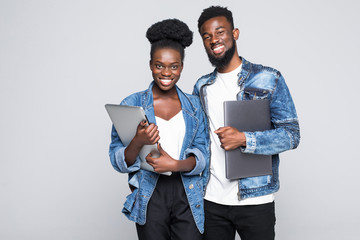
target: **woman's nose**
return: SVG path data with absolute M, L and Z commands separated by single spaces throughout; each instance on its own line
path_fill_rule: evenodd
M 171 71 L 170 68 L 166 67 L 164 69 L 163 67 L 162 75 L 166 76 L 170 76 L 171 75 Z

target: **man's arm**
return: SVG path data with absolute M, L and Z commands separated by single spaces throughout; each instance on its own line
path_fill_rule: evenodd
M 298 146 L 300 139 L 300 132 L 295 107 L 289 91 L 282 76 L 280 76 L 275 89 L 272 95 L 270 106 L 271 115 L 271 119 L 275 129 L 270 130 L 253 132 L 239 132 L 237 129 L 230 126 L 222 127 L 215 131 L 219 138 L 221 143 L 221 147 L 226 150 L 232 150 L 240 147 L 242 151 L 246 153 L 271 155 L 280 153 L 287 150 L 296 148 Z
M 300 139 L 300 130 L 296 110 L 288 88 L 283 77 L 281 75 L 277 80 L 277 84 L 272 94 L 270 104 L 270 114 L 274 129 L 270 130 L 254 132 L 244 132 L 246 139 L 246 146 L 241 148 L 243 152 L 247 153 L 271 155 L 280 153 L 287 150 L 294 149 L 298 146 Z

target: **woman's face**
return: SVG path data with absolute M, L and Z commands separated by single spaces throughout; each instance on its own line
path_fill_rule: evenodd
M 173 88 L 178 81 L 180 77 L 183 66 L 181 59 L 181 55 L 179 51 L 169 48 L 160 48 L 155 50 L 153 54 L 152 59 L 150 62 L 150 70 L 151 68 L 153 78 L 157 86 L 163 91 L 167 91 Z

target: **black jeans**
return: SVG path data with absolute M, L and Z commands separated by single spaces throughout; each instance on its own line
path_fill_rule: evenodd
M 170 176 L 160 175 L 155 189 L 148 204 L 147 208 L 146 221 L 145 225 L 136 224 L 137 231 L 139 240 L 201 240 L 202 236 L 196 226 L 187 198 L 179 173 L 174 173 Z
M 218 204 L 205 200 L 205 227 L 204 240 L 234 240 L 236 231 L 237 231 L 242 240 L 273 240 L 275 237 L 275 231 L 274 229 L 276 220 L 275 215 L 274 202 L 260 205 L 236 206 L 230 206 Z

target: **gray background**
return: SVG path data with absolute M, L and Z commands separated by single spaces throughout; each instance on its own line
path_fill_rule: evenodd
M 0 239 L 12 240 L 17 239 L 137 239 L 134 225 L 121 212 L 123 202 L 129 192 L 126 181 L 127 177 L 113 170 L 108 157 L 111 123 L 104 108 L 105 103 L 118 103 L 130 93 L 147 88 L 152 78 L 148 65 L 149 45 L 145 37 L 146 29 L 156 21 L 175 17 L 185 21 L 194 32 L 194 44 L 186 50 L 185 67 L 178 86 L 190 93 L 198 76 L 212 71 L 197 31 L 197 19 L 202 10 L 212 4 L 226 5 L 233 11 L 236 25 L 240 30 L 239 53 L 250 61 L 274 67 L 281 70 L 291 91 L 299 115 L 302 139 L 298 149 L 281 154 L 281 190 L 276 194 L 277 220 L 277 240 L 328 239 L 358 239 L 359 227 L 359 146 L 358 100 L 359 92 L 359 4 L 356 0 L 330 1 L 311 0 L 293 1 L 280 0 L 226 1 L 112 1 L 76 0 L 50 1 L 0 0 Z

